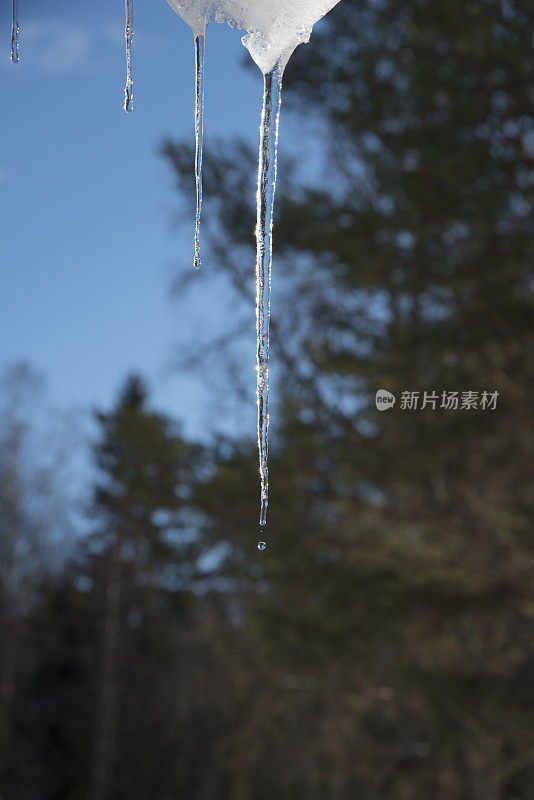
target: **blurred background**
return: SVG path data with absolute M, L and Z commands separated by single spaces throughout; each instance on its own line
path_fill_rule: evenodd
M 205 193 L 201 272 L 193 271 L 193 45 L 191 32 L 164 3 L 136 2 L 133 116 L 124 115 L 123 3 L 20 0 L 21 64 L 10 64 L 11 3 L 0 9 L 2 125 L 0 131 L 1 296 L 0 455 L 0 797 L 4 800 L 419 800 L 534 800 L 534 417 L 533 210 L 534 196 L 534 8 L 529 0 L 343 0 L 317 27 L 310 44 L 299 48 L 286 70 L 273 268 L 271 497 L 268 526 L 258 533 L 259 488 L 255 432 L 255 191 L 261 76 L 241 47 L 238 32 L 212 25 L 207 37 Z M 443 407 L 443 395 L 475 392 L 473 407 Z M 382 388 L 396 395 L 395 407 L 377 411 L 374 394 Z M 484 391 L 496 397 L 496 407 L 482 407 Z M 417 408 L 402 401 L 416 392 Z

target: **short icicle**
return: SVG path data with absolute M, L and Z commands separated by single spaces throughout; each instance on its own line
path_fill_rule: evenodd
M 271 286 L 273 217 L 277 172 L 278 131 L 282 96 L 283 68 L 278 66 L 264 75 L 264 86 L 263 107 L 260 131 L 260 144 L 257 201 L 257 226 L 256 230 L 257 248 L 256 274 L 257 290 L 256 316 L 257 322 L 257 391 L 259 464 L 261 483 L 261 495 L 260 526 L 266 525 L 269 491 L 268 464 L 269 392 L 269 341 Z
M 134 0 L 125 0 L 125 31 L 126 53 L 127 74 L 124 95 L 125 93 L 124 108 L 125 112 L 130 113 L 133 109 L 133 92 L 132 69 L 132 42 L 134 34 L 133 24 L 134 22 Z
M 194 253 L 194 268 L 199 269 L 201 265 L 200 250 L 200 225 L 202 205 L 202 194 L 203 190 L 202 181 L 203 149 L 204 117 L 204 79 L 205 57 L 205 34 L 194 35 L 195 53 L 195 140 L 196 144 L 195 167 L 196 193 L 196 211 Z
M 14 64 L 19 62 L 19 36 L 20 28 L 18 18 L 18 0 L 12 0 L 12 21 L 11 44 L 11 60 Z

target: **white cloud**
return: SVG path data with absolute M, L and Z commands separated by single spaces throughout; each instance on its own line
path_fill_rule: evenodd
M 30 59 L 40 70 L 49 74 L 58 74 L 68 72 L 81 65 L 86 65 L 90 57 L 93 43 L 90 33 L 83 28 L 60 22 L 47 22 L 37 23 L 28 22 L 23 31 L 24 41 L 27 46 L 27 53 L 31 53 Z
M 93 72 L 101 69 L 108 53 L 115 53 L 124 47 L 124 27 L 120 25 L 100 22 L 91 26 L 78 25 L 59 20 L 34 21 L 28 20 L 21 28 L 20 53 L 24 67 L 49 75 L 58 75 L 76 71 Z M 159 35 L 141 30 L 136 32 L 134 44 L 135 48 L 156 50 L 165 44 L 165 38 Z M 0 54 L 0 67 L 13 69 L 6 48 Z

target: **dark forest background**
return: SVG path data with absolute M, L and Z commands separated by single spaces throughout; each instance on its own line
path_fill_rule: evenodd
M 282 162 L 277 209 L 273 351 L 278 373 L 271 459 L 272 491 L 265 553 L 256 551 L 259 489 L 255 440 L 223 439 L 202 445 L 183 439 L 178 422 L 154 411 L 141 376 L 127 377 L 114 407 L 96 414 L 95 480 L 81 513 L 91 533 L 71 543 L 63 451 L 57 438 L 43 463 L 32 444 L 32 373 L 20 366 L 4 376 L 0 429 L 0 795 L 3 800 L 127 800 L 534 800 L 534 332 L 533 323 L 534 73 L 532 0 L 343 0 L 308 46 L 299 48 L 287 70 L 285 102 L 318 132 L 328 168 L 303 181 L 296 165 Z M 206 156 L 206 215 L 211 267 L 225 275 L 251 313 L 256 154 L 239 142 L 223 142 Z M 374 395 L 379 390 L 499 392 L 497 410 L 375 410 Z M 207 352 L 188 353 L 189 364 L 207 370 L 215 357 L 237 394 L 254 373 L 235 356 L 231 330 Z M 191 197 L 191 144 L 168 142 L 161 148 L 185 198 Z

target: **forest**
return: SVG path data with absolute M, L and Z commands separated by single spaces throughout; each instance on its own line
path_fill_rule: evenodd
M 41 390 L 31 368 L 20 363 L 3 371 L 0 394 L 0 800 L 510 800 L 534 800 L 534 150 L 534 8 L 530 0 L 343 0 L 286 69 L 284 106 L 322 141 L 321 164 L 304 176 L 297 162 L 282 158 L 276 211 L 272 356 L 276 361 L 270 456 L 271 493 L 265 551 L 259 553 L 257 445 L 253 435 L 191 442 L 183 433 L 178 407 L 174 418 L 154 408 L 143 374 L 123 374 L 114 405 L 95 411 L 92 467 L 83 501 L 73 509 L 68 493 L 69 440 L 48 427 L 50 446 L 35 443 L 35 413 Z M 241 311 L 253 308 L 255 153 L 239 140 L 211 145 L 205 159 L 205 246 L 209 259 L 236 296 L 236 317 L 211 348 L 188 351 L 181 367 L 209 373 L 211 391 L 249 392 L 251 369 L 240 356 Z M 193 201 L 191 141 L 161 141 L 161 160 L 176 183 L 176 203 Z M 176 276 L 175 312 L 186 302 L 191 277 Z M 395 406 L 381 410 L 374 399 L 382 389 L 396 397 Z

